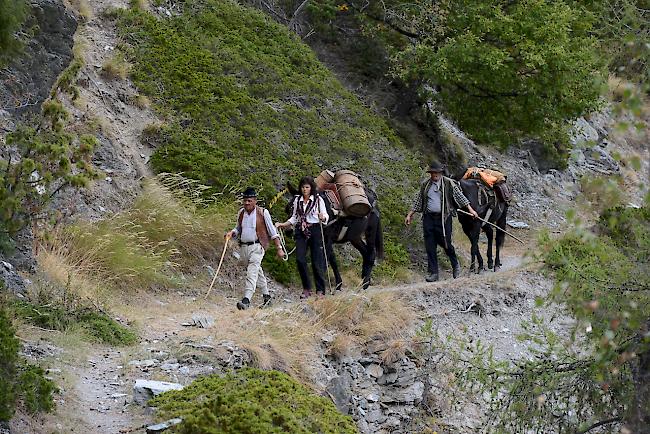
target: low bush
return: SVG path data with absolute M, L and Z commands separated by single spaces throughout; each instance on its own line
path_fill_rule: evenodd
M 105 314 L 86 308 L 79 307 L 70 309 L 61 305 L 45 304 L 34 304 L 24 301 L 17 301 L 12 304 L 11 309 L 15 315 L 34 325 L 50 330 L 64 331 L 73 326 L 77 326 L 84 330 L 91 340 L 113 345 L 129 345 L 137 341 L 137 336 L 134 332 L 118 323 Z
M 286 374 L 276 371 L 263 371 L 251 368 L 244 368 L 221 377 L 215 375 L 202 378 L 181 390 L 168 392 L 153 399 L 149 404 L 158 408 L 160 419 L 183 417 L 183 422 L 174 431 L 182 434 L 237 433 L 357 433 L 356 426 L 351 418 L 340 413 L 329 399 L 317 395 L 311 390 L 297 382 Z
M 25 363 L 18 354 L 19 344 L 10 320 L 5 310 L 4 305 L 0 303 L 0 392 L 0 422 L 11 420 L 17 405 L 23 405 L 27 411 L 32 413 L 51 410 L 54 406 L 52 395 L 56 389 L 54 383 L 44 377 L 43 369 Z

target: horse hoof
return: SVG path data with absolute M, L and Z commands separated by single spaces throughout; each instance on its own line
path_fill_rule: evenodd
M 499 271 L 501 268 L 501 266 L 500 265 L 496 265 L 493 270 L 495 272 Z

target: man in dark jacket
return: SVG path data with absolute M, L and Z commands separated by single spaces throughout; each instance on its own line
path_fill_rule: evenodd
M 433 162 L 427 171 L 431 177 L 423 182 L 410 210 L 405 219 L 406 226 L 411 224 L 414 213 L 419 212 L 423 214 L 423 231 L 428 260 L 428 275 L 425 280 L 429 282 L 437 281 L 439 277 L 438 272 L 437 245 L 441 246 L 449 258 L 453 269 L 453 277 L 457 278 L 460 273 L 460 266 L 452 242 L 452 217 L 456 215 L 456 208 L 465 208 L 477 219 L 478 215 L 462 192 L 457 183 L 453 180 L 442 175 L 446 167 L 437 162 Z

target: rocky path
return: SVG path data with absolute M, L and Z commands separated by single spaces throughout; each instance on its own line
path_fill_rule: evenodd
M 63 349 L 64 355 L 46 359 L 54 370 L 52 375 L 58 384 L 63 384 L 55 414 L 47 416 L 42 430 L 16 432 L 144 433 L 144 425 L 152 422 L 152 416 L 145 413 L 145 408 L 133 403 L 133 389 L 136 379 L 159 380 L 189 384 L 195 377 L 250 363 L 250 354 L 232 342 L 224 342 L 214 327 L 203 328 L 186 325 L 197 315 L 209 318 L 232 316 L 234 322 L 258 321 L 255 311 L 243 313 L 235 311 L 233 297 L 215 297 L 206 303 L 194 294 L 166 294 L 157 296 L 146 295 L 127 306 L 118 307 L 127 317 L 138 318 L 140 343 L 126 348 L 112 348 L 107 346 L 83 344 L 86 348 L 80 352 L 78 346 Z M 502 272 L 490 272 L 432 283 L 422 282 L 394 287 L 372 287 L 369 292 L 395 290 L 405 294 L 424 317 L 432 318 L 437 329 L 442 333 L 455 332 L 461 325 L 482 340 L 496 343 L 496 354 L 508 358 L 521 356 L 523 348 L 517 348 L 515 337 L 521 321 L 529 318 L 535 296 L 548 289 L 548 282 L 526 269 L 521 256 L 504 254 Z M 295 302 L 283 296 L 271 309 L 283 310 Z M 350 294 L 344 290 L 342 297 Z

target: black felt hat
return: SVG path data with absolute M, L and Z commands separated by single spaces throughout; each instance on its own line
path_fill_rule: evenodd
M 257 194 L 254 188 L 253 187 L 249 187 L 243 192 L 242 197 L 245 198 L 252 198 L 257 197 Z
M 444 165 L 437 161 L 433 161 L 429 166 L 429 167 L 426 172 L 434 172 L 443 173 L 445 170 L 445 165 Z

